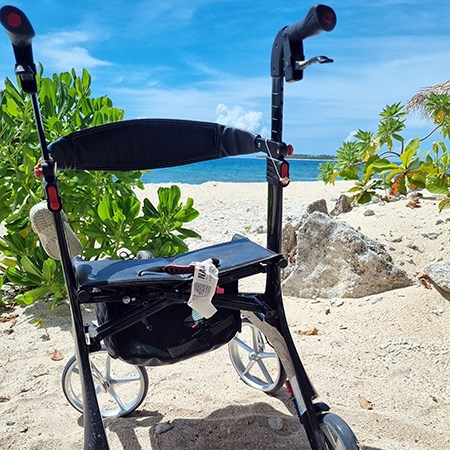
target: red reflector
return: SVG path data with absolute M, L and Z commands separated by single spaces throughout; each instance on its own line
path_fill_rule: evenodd
M 9 26 L 13 28 L 17 28 L 21 26 L 22 24 L 22 19 L 20 15 L 16 13 L 12 12 L 11 13 L 7 15 L 7 22 Z
M 49 203 L 49 209 L 52 211 L 59 211 L 61 208 L 58 193 L 56 186 L 52 185 L 48 185 L 47 188 L 47 192 Z
M 285 162 L 284 161 L 281 165 L 280 170 L 280 179 L 279 184 L 283 187 L 287 186 L 290 182 L 289 175 L 289 163 Z
M 294 147 L 290 144 L 288 144 L 287 147 L 287 156 L 292 156 L 294 153 Z

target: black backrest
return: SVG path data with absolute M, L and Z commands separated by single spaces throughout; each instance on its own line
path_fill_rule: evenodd
M 49 151 L 60 169 L 122 171 L 151 169 L 169 167 L 230 156 L 254 153 L 258 151 L 255 134 L 235 128 L 214 123 L 167 119 L 138 119 L 112 123 L 75 132 L 61 138 L 49 145 Z

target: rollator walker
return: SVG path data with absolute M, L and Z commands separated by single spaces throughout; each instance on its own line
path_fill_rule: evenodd
M 357 439 L 345 421 L 331 412 L 329 406 L 317 400 L 317 394 L 308 377 L 289 331 L 282 299 L 280 271 L 287 263 L 281 252 L 283 190 L 289 185 L 289 164 L 286 158 L 293 150 L 282 139 L 284 81 L 291 82 L 301 80 L 305 69 L 311 64 L 333 62 L 328 57 L 320 56 L 305 60 L 302 41 L 321 32 L 334 30 L 337 16 L 329 6 L 317 5 L 310 9 L 305 18 L 280 30 L 274 41 L 271 58 L 272 96 L 272 129 L 270 140 L 236 128 L 213 123 L 182 120 L 158 119 L 127 120 L 86 129 L 63 136 L 47 146 L 38 101 L 35 66 L 32 53 L 33 28 L 24 12 L 10 5 L 0 9 L 1 22 L 11 39 L 16 60 L 15 71 L 23 90 L 31 96 L 42 153 L 40 161 L 47 207 L 53 217 L 71 310 L 76 355 L 66 365 L 63 375 L 63 390 L 70 404 L 83 413 L 85 449 L 100 450 L 109 448 L 103 424 L 103 417 L 125 416 L 139 407 L 149 389 L 146 367 L 173 364 L 228 344 L 231 361 L 242 380 L 252 387 L 272 394 L 286 385 L 312 450 L 359 449 Z M 267 246 L 261 246 L 238 234 L 229 241 L 174 256 L 92 261 L 70 255 L 61 198 L 55 169 L 118 171 L 153 169 L 259 152 L 267 158 Z M 259 293 L 243 293 L 239 288 L 240 279 L 261 273 L 265 275 L 265 290 Z M 81 308 L 82 304 L 94 304 L 98 324 L 85 325 Z M 123 370 L 123 376 L 115 375 L 115 365 Z M 100 406 L 102 395 L 110 400 Z

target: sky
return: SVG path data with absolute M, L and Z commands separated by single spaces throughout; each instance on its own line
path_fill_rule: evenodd
M 33 44 L 35 60 L 43 64 L 47 77 L 56 72 L 87 68 L 92 76 L 92 96 L 108 95 L 117 107 L 124 109 L 126 119 L 149 117 L 176 118 L 215 122 L 240 127 L 270 138 L 271 102 L 270 56 L 274 39 L 280 29 L 304 17 L 314 2 L 278 0 L 137 0 L 133 1 L 115 0 L 101 1 L 20 0 L 9 3 L 22 9 L 33 24 L 36 34 Z M 285 84 L 285 96 L 283 141 L 294 145 L 296 153 L 317 154 L 333 154 L 358 129 L 376 131 L 380 110 L 387 104 L 407 102 L 419 89 L 450 79 L 450 5 L 447 0 L 331 0 L 326 3 L 335 10 L 337 17 L 336 29 L 304 40 L 305 57 L 325 55 L 335 60 L 333 64 L 315 64 L 306 69 L 303 81 Z M 14 78 L 14 60 L 8 37 L 0 32 L 0 79 Z M 419 113 L 408 115 L 406 137 L 425 136 L 432 126 Z

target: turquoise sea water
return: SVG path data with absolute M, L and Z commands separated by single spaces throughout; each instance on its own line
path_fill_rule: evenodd
M 265 175 L 266 169 L 266 160 L 261 158 L 247 158 L 239 157 L 237 158 L 226 158 L 170 168 L 152 170 L 149 174 L 145 174 L 143 178 L 144 183 L 177 183 L 200 184 L 209 181 L 236 182 L 244 183 L 247 182 L 262 182 L 266 181 Z M 319 173 L 318 166 L 325 161 L 317 160 L 289 160 L 290 166 L 290 177 L 292 181 L 312 181 L 316 180 Z

